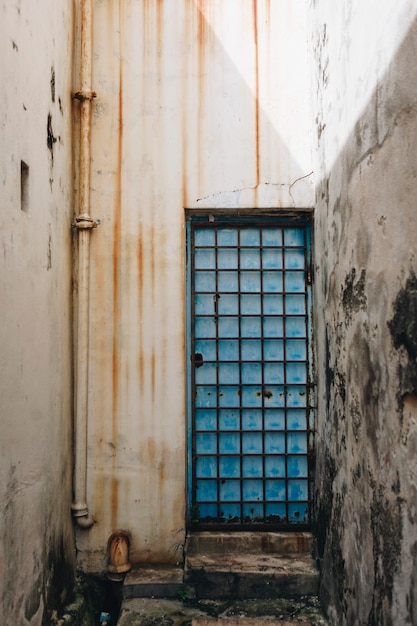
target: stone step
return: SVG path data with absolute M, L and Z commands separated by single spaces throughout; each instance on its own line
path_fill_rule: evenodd
M 312 626 L 311 622 L 303 622 L 292 620 L 280 620 L 262 617 L 256 618 L 241 618 L 235 619 L 231 618 L 227 618 L 227 626 L 301 626 Z M 201 618 L 194 618 L 192 621 L 192 626 L 225 626 L 225 619 Z
M 183 569 L 179 567 L 164 565 L 159 566 L 145 565 L 140 566 L 136 564 L 126 576 L 124 581 L 122 594 L 124 599 L 139 598 L 186 598 L 194 596 L 194 590 L 183 582 Z
M 311 553 L 313 549 L 313 537 L 311 533 L 307 532 L 216 532 L 202 531 L 191 533 L 187 536 L 185 550 L 186 555 L 235 553 L 240 554 L 281 554 L 285 555 L 295 553 Z

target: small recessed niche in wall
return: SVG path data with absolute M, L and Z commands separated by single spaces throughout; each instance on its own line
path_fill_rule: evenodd
M 29 166 L 23 161 L 21 161 L 21 173 L 20 171 L 21 177 L 21 210 L 26 213 L 29 213 Z

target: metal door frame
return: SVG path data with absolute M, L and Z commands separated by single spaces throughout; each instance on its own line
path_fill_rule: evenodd
M 302 213 L 298 216 L 259 216 L 231 217 L 222 215 L 216 216 L 187 215 L 186 224 L 186 278 L 187 300 L 186 335 L 187 411 L 187 527 L 201 530 L 293 530 L 307 530 L 311 528 L 313 513 L 313 488 L 315 457 L 314 453 L 315 415 L 315 382 L 313 368 L 313 355 L 312 272 L 312 219 L 311 214 Z M 308 469 L 308 504 L 309 518 L 307 523 L 238 523 L 206 524 L 199 522 L 196 518 L 193 502 L 194 467 L 193 452 L 194 448 L 193 441 L 193 407 L 192 394 L 195 387 L 195 370 L 192 353 L 193 341 L 194 308 L 193 293 L 194 259 L 193 230 L 197 224 L 204 226 L 216 225 L 235 226 L 256 226 L 260 227 L 271 226 L 285 227 L 298 226 L 305 228 L 306 238 L 306 274 L 305 278 L 307 310 L 306 316 L 307 324 L 307 431 L 308 451 L 307 455 Z

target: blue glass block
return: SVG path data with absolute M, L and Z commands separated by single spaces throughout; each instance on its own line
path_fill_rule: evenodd
M 243 498 L 245 502 L 250 501 L 263 501 L 263 482 L 260 480 L 243 480 Z
M 218 372 L 219 376 L 218 380 L 221 385 L 235 384 L 239 384 L 240 380 L 240 376 L 239 365 L 234 363 L 220 363 L 218 366 Z
M 291 384 L 296 383 L 306 383 L 306 362 L 295 362 L 291 363 L 286 363 L 286 373 L 287 383 Z
M 288 480 L 288 499 L 292 501 L 304 501 L 308 500 L 308 484 L 307 480 Z
M 231 408 L 234 407 L 238 408 L 240 405 L 240 391 L 239 387 L 236 386 L 232 387 L 219 387 L 219 407 L 227 407 Z
M 306 350 L 306 342 L 302 340 L 286 340 L 286 359 L 289 361 L 296 361 L 300 360 L 305 362 L 307 357 Z M 288 337 L 288 331 L 287 334 Z
M 214 318 L 210 318 L 196 317 L 195 320 L 195 327 L 194 325 L 195 333 L 195 338 L 215 338 L 216 334 L 216 326 Z
M 263 440 L 262 433 L 254 432 L 244 432 L 242 435 L 242 452 L 246 454 L 262 454 L 263 450 Z
M 286 249 L 284 252 L 284 263 L 286 269 L 305 269 L 305 260 L 304 251 L 301 247 L 301 249 Z
M 219 228 L 217 234 L 217 246 L 238 246 L 238 236 L 236 228 L 230 228 L 224 227 L 226 228 Z
M 284 275 L 285 277 L 285 291 L 288 293 L 303 293 L 305 289 L 305 274 L 302 270 L 301 272 L 297 271 L 286 271 Z
M 196 408 L 208 408 L 215 407 L 217 399 L 216 387 L 196 387 L 195 394 L 195 404 Z
M 307 504 L 301 502 L 296 504 L 291 502 L 288 506 L 288 514 L 289 522 L 294 523 L 304 523 L 302 524 L 308 523 L 308 508 Z
M 283 317 L 265 317 L 263 320 L 263 334 L 265 338 L 279 338 L 283 337 L 284 333 L 283 328 L 284 328 L 283 321 Z
M 264 435 L 264 445 L 266 454 L 285 454 L 285 434 L 281 432 L 266 432 Z
M 263 281 L 263 291 L 272 293 L 283 292 L 283 275 L 281 271 L 262 271 Z
M 304 228 L 284 228 L 284 246 L 299 246 L 304 247 Z
M 240 270 L 252 269 L 250 270 L 256 269 L 260 269 L 260 253 L 259 249 L 242 249 L 240 252 Z
M 242 360 L 251 361 L 262 361 L 262 342 L 259 340 L 241 340 L 241 356 Z
M 307 430 L 307 418 L 305 409 L 293 409 L 288 411 L 287 416 L 287 426 L 288 430 Z
M 202 520 L 209 518 L 213 519 L 217 518 L 217 504 L 199 504 L 199 519 Z
M 196 459 L 196 476 L 199 478 L 217 478 L 217 458 L 212 456 L 201 456 Z
M 238 269 L 238 249 L 225 249 L 219 249 L 217 253 L 217 263 L 219 269 Z
M 260 239 L 260 229 L 257 227 L 252 227 L 248 228 L 242 228 L 240 231 L 240 246 L 250 246 L 259 247 L 261 242 Z
M 213 296 L 210 294 L 195 294 L 194 304 L 195 308 L 194 310 L 196 315 L 214 315 L 215 311 L 214 310 Z
M 286 505 L 279 503 L 267 503 L 265 507 L 267 521 L 282 521 L 286 519 Z
M 203 249 L 196 249 L 195 252 L 194 261 L 195 265 L 195 269 L 212 269 L 216 267 L 215 260 L 215 250 L 207 248 Z
M 262 296 L 258 295 L 247 294 L 240 296 L 240 313 L 243 315 L 260 315 L 261 311 L 261 297 Z
M 264 270 L 271 269 L 275 270 L 278 269 L 282 269 L 283 267 L 282 250 L 264 249 L 262 252 L 262 266 Z
M 284 296 L 280 295 L 267 294 L 262 296 L 263 304 L 263 311 L 264 315 L 283 315 L 283 297 Z
M 289 408 L 298 407 L 306 407 L 306 403 L 307 395 L 305 386 L 300 386 L 298 387 L 292 387 L 288 389 L 287 396 L 287 405 Z
M 241 508 L 240 504 L 228 504 L 222 503 L 220 513 L 221 518 L 226 522 L 240 522 Z
M 242 476 L 247 478 L 252 477 L 263 477 L 263 461 L 261 456 L 247 456 L 243 457 L 242 464 Z
M 200 367 L 195 369 L 195 381 L 197 385 L 204 384 L 216 384 L 217 380 L 217 365 L 214 363 L 205 363 Z
M 219 458 L 219 476 L 223 478 L 236 478 L 240 477 L 240 457 L 223 456 Z
M 240 415 L 238 410 L 228 409 L 219 409 L 219 428 L 222 430 L 239 430 L 240 426 Z
M 285 430 L 285 410 L 281 409 L 266 409 L 264 413 L 264 418 L 265 430 Z
M 239 360 L 239 340 L 218 340 L 218 356 L 220 361 L 235 361 Z
M 217 500 L 217 481 L 213 480 L 196 480 L 197 494 L 197 502 L 212 502 Z M 201 508 L 200 513 L 201 515 Z
M 224 432 L 219 434 L 219 452 L 222 454 L 240 454 L 240 434 L 233 432 Z
M 198 432 L 195 437 L 196 443 L 196 452 L 198 455 L 209 454 L 217 454 L 217 436 L 215 433 L 207 432 Z
M 218 273 L 218 292 L 238 292 L 238 273 L 230 271 L 223 271 Z
M 307 460 L 306 456 L 300 456 L 288 456 L 287 460 L 288 474 L 289 477 L 295 477 L 308 478 L 308 467 Z
M 242 375 L 242 380 L 247 384 L 258 384 L 262 383 L 262 365 L 259 363 L 242 363 L 241 367 Z
M 197 409 L 195 417 L 195 429 L 198 430 L 211 431 L 216 429 L 217 425 L 217 415 L 216 410 L 212 409 Z
M 234 338 L 232 337 L 239 338 L 239 321 L 238 317 L 218 317 L 218 334 L 219 338 Z
M 204 362 L 211 361 L 216 361 L 216 344 L 215 340 L 196 339 L 194 346 L 194 352 L 197 353 L 202 354 Z
M 254 271 L 241 271 L 240 276 L 240 289 L 242 293 L 259 293 L 261 290 L 261 276 L 260 272 Z
M 282 340 L 272 339 L 264 339 L 264 362 L 275 361 L 282 361 L 284 358 L 284 343 Z M 275 367 L 277 366 L 276 362 L 268 365 L 270 367 Z
M 276 455 L 265 457 L 265 477 L 270 478 L 285 478 L 286 475 L 285 470 L 285 457 Z
M 242 411 L 242 430 L 262 430 L 262 409 L 246 409 Z
M 205 270 L 204 271 L 200 270 L 195 272 L 195 277 L 194 282 L 195 292 L 207 292 L 212 294 L 216 289 L 216 273 L 211 271 Z
M 306 337 L 306 326 L 305 317 L 296 317 L 286 316 L 286 335 L 290 337 Z
M 282 238 L 282 228 L 272 227 L 264 227 L 262 231 L 262 244 L 264 247 L 269 246 L 282 246 L 283 241 Z
M 237 315 L 239 312 L 239 295 L 224 294 L 218 296 L 217 301 L 217 313 L 220 315 Z
M 202 229 L 195 229 L 194 234 L 194 242 L 195 246 L 202 246 L 213 247 L 215 244 L 215 232 L 213 228 L 207 229 L 206 227 Z
M 220 500 L 223 502 L 232 501 L 240 501 L 240 481 L 236 480 L 225 480 L 220 482 L 219 491 Z M 226 510 L 222 507 L 223 512 Z
M 305 299 L 304 295 L 285 295 L 285 309 L 286 315 L 305 315 L 306 311 L 306 306 Z
M 275 385 L 284 383 L 284 365 L 281 363 L 269 363 L 265 362 L 264 367 L 264 385 Z
M 247 385 L 242 387 L 242 407 L 247 408 L 258 407 L 262 407 L 262 390 L 261 386 L 253 385 Z
M 261 319 L 258 317 L 245 317 L 241 319 L 241 337 L 248 338 L 252 337 L 256 338 L 257 337 L 261 337 L 262 334 L 261 329 Z
M 288 453 L 293 454 L 307 454 L 307 436 L 305 432 L 289 432 L 287 435 L 287 449 Z
M 286 499 L 286 482 L 283 480 L 271 480 L 265 480 L 265 499 L 268 501 L 274 500 L 275 501 L 282 501 Z
M 264 404 L 266 408 L 270 408 L 281 407 L 285 406 L 285 392 L 283 386 L 268 385 L 263 392 L 264 400 Z
M 244 504 L 243 509 L 243 515 L 245 521 L 250 521 L 254 522 L 258 521 L 262 521 L 264 516 L 264 508 L 263 504 L 260 504 L 256 502 L 252 502 L 247 504 Z

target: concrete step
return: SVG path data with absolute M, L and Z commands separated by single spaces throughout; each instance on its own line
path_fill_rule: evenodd
M 126 576 L 124 581 L 122 594 L 124 599 L 139 598 L 186 598 L 194 596 L 194 590 L 183 582 L 183 568 L 166 565 L 157 566 L 147 565 L 136 565 L 132 569 Z
M 236 619 L 230 618 L 227 619 L 227 626 L 300 626 L 300 621 L 290 620 L 278 620 L 270 618 L 259 617 L 257 618 L 240 618 Z M 192 621 L 192 626 L 225 626 L 224 619 L 202 618 L 194 618 Z M 302 626 L 312 626 L 311 622 L 306 622 L 302 621 Z
M 312 535 L 307 533 L 220 533 L 201 532 L 192 534 L 187 538 L 184 571 L 184 582 L 194 589 L 197 598 L 266 598 L 272 595 L 286 597 L 308 595 L 316 595 L 318 591 L 319 575 L 311 554 L 313 543 Z

